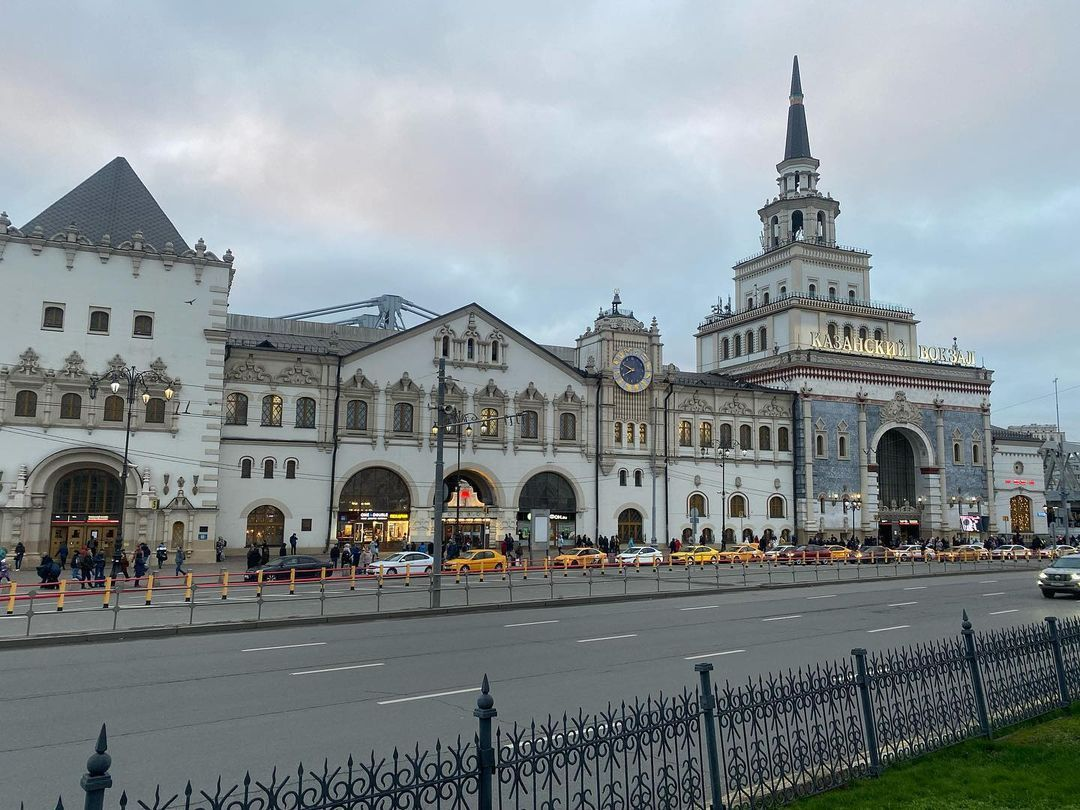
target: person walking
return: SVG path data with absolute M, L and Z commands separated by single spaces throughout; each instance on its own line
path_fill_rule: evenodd
M 164 542 L 162 541 L 157 548 L 156 551 L 157 566 L 158 570 L 162 569 L 164 563 L 168 557 L 168 551 Z
M 65 568 L 67 559 L 69 555 L 69 549 L 66 540 L 60 544 L 57 554 L 58 559 L 61 569 Z
M 80 589 L 92 589 L 94 586 L 93 577 L 94 579 L 94 562 L 92 553 L 87 549 L 84 550 L 80 557 L 81 581 L 81 585 Z
M 130 561 L 126 553 L 121 552 L 119 560 L 119 570 L 126 582 L 130 581 L 129 569 L 130 565 Z
M 222 536 L 218 536 L 215 542 L 216 562 L 224 562 L 224 552 L 227 544 L 225 540 Z
M 0 558 L 0 582 L 7 580 L 8 584 L 12 581 L 10 569 L 8 565 L 6 557 Z
M 138 588 L 141 580 L 147 573 L 147 558 L 141 549 L 136 551 L 134 562 L 134 587 Z
M 93 575 L 96 587 L 104 587 L 105 571 L 105 566 L 106 562 L 103 553 L 99 550 L 95 550 L 93 556 L 93 562 L 94 566 Z
M 258 568 L 261 562 L 261 554 L 257 545 L 256 546 L 253 542 L 249 547 L 247 552 L 246 559 L 248 569 L 253 569 Z
M 297 544 L 298 540 L 297 536 L 294 531 L 289 538 L 290 553 L 294 555 L 297 553 Z
M 269 563 L 270 555 L 269 547 L 267 542 L 264 538 L 261 543 L 260 548 L 260 554 L 261 564 L 265 565 Z
M 279 557 L 284 557 L 287 553 L 287 548 L 286 543 L 284 538 L 282 538 L 278 549 Z
M 336 544 L 331 547 L 329 554 L 332 568 L 337 568 L 339 559 L 341 554 L 341 548 Z
M 352 547 L 350 543 L 346 542 L 340 552 L 340 564 L 342 569 L 346 568 L 351 564 L 352 556 Z
M 182 568 L 185 560 L 185 554 L 182 546 L 178 546 L 175 552 L 175 569 L 174 574 L 175 576 L 186 575 L 188 572 Z
M 23 543 L 19 541 L 14 548 L 15 570 L 17 571 L 21 570 L 21 568 L 26 549 Z
M 360 544 L 358 543 L 352 547 L 352 566 L 357 568 L 360 564 L 361 552 Z

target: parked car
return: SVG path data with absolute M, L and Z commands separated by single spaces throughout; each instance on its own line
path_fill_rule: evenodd
M 723 563 L 749 563 L 754 562 L 759 563 L 765 560 L 767 556 L 757 545 L 751 544 L 741 544 L 729 549 L 722 550 L 719 554 L 719 561 Z
M 852 551 L 845 546 L 837 544 L 833 544 L 825 547 L 829 550 L 831 562 L 850 562 L 853 555 Z
M 937 556 L 935 550 L 916 544 L 911 544 L 898 547 L 895 551 L 895 555 L 901 562 L 918 561 L 931 561 L 935 560 Z
M 790 561 L 790 556 L 797 548 L 791 545 L 778 546 L 765 552 L 764 556 L 766 561 L 775 564 Z
M 720 559 L 720 551 L 712 546 L 704 545 L 693 546 L 670 554 L 670 563 L 677 565 L 685 565 L 689 563 L 718 563 Z
M 823 564 L 831 562 L 831 552 L 827 546 L 815 544 L 809 544 L 801 547 L 797 547 L 793 553 L 792 551 L 790 562 L 798 565 Z
M 623 565 L 656 565 L 663 562 L 663 553 L 655 547 L 649 546 L 637 546 L 632 549 L 622 552 L 616 556 L 616 561 Z
M 287 580 L 291 578 L 290 571 L 295 570 L 295 579 L 303 579 L 320 578 L 324 569 L 327 577 L 332 576 L 334 569 L 332 562 L 314 557 L 302 555 L 289 555 L 277 559 L 265 565 L 248 569 L 244 576 L 245 581 L 257 581 L 259 571 L 263 571 L 263 581 L 270 581 Z
M 1055 559 L 1059 557 L 1066 556 L 1077 553 L 1078 549 L 1070 544 L 1044 547 L 1038 551 L 1038 557 L 1045 559 Z
M 1059 593 L 1066 593 L 1074 596 L 1080 594 L 1080 554 L 1073 554 L 1058 558 L 1038 575 L 1038 584 L 1043 596 L 1047 598 L 1052 598 Z
M 592 547 L 578 547 L 567 550 L 553 558 L 552 565 L 557 568 L 570 567 L 600 567 L 606 556 L 597 549 Z
M 892 562 L 896 557 L 896 552 L 891 549 L 881 545 L 875 544 L 861 544 L 854 554 L 855 563 L 883 563 Z
M 475 572 L 490 571 L 501 572 L 507 568 L 507 558 L 500 552 L 488 549 L 476 549 L 463 552 L 458 556 L 445 562 L 443 566 L 444 570 L 451 572 L 470 573 Z
M 397 552 L 368 565 L 366 572 L 373 575 L 392 576 L 408 573 L 412 575 L 421 574 L 430 574 L 434 564 L 434 558 L 427 554 L 419 552 Z
M 999 546 L 991 550 L 991 559 L 1030 559 L 1032 556 L 1032 551 L 1023 545 L 1015 544 L 1008 544 Z
M 940 559 L 945 562 L 952 562 L 975 561 L 979 560 L 990 559 L 990 553 L 985 547 L 980 544 L 967 544 L 944 550 L 939 555 Z

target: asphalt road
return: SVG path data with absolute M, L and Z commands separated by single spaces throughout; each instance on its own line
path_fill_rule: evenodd
M 160 781 L 164 790 L 181 791 L 187 779 L 209 789 L 219 774 L 238 782 L 248 769 L 254 778 L 267 778 L 274 767 L 292 772 L 300 760 L 310 767 L 343 762 L 350 753 L 366 757 L 374 747 L 380 755 L 474 733 L 472 713 L 482 675 L 489 674 L 500 726 L 555 714 L 602 710 L 607 703 L 694 686 L 693 663 L 711 660 L 721 681 L 847 656 L 852 647 L 879 649 L 958 634 L 962 609 L 967 608 L 977 630 L 1038 621 L 1047 615 L 1075 615 L 1080 604 L 1070 599 L 1043 600 L 1035 585 L 1033 571 L 886 581 L 845 582 L 830 586 L 735 592 L 651 601 L 533 609 L 448 616 L 5 651 L 0 663 L 4 695 L 0 761 L 5 806 L 43 806 L 62 791 L 67 805 L 78 794 L 78 778 L 101 722 L 107 721 L 116 790 L 146 800 Z

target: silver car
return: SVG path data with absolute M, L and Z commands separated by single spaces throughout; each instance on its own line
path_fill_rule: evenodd
M 1057 559 L 1053 564 L 1038 575 L 1038 584 L 1043 596 L 1047 598 L 1053 598 L 1055 594 L 1060 593 L 1075 595 L 1080 594 L 1080 554 L 1075 554 Z

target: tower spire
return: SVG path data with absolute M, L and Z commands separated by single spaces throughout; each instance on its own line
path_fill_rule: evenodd
M 795 158 L 808 158 L 812 157 L 810 149 L 803 98 L 798 60 L 797 54 L 793 61 L 785 151 L 784 160 Z

